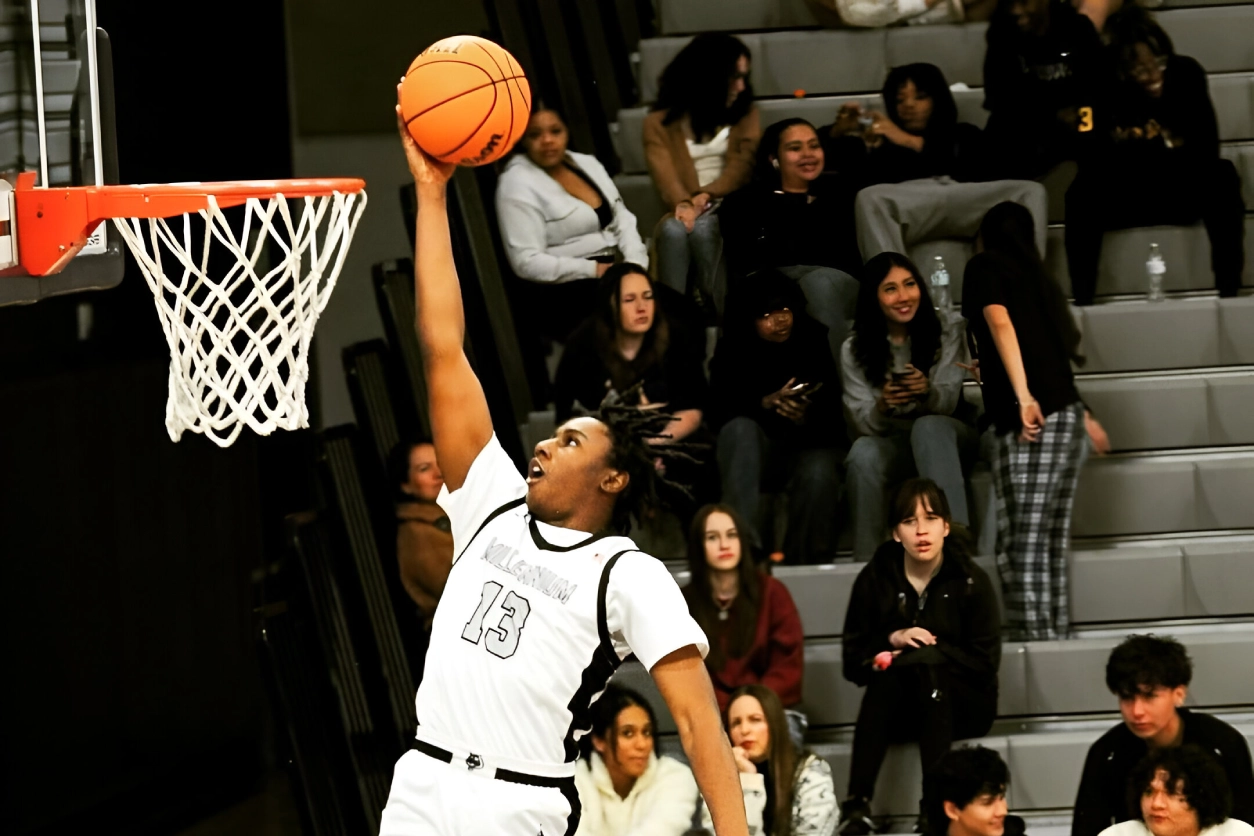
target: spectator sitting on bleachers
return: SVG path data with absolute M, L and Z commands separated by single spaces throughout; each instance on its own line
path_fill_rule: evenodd
M 1000 615 L 995 592 L 986 573 L 973 562 L 957 539 L 949 537 L 951 517 L 945 494 L 929 479 L 908 480 L 895 498 L 893 536 L 861 571 L 852 589 L 843 629 L 842 674 L 849 681 L 866 688 L 855 726 L 848 795 L 843 805 L 842 834 L 864 836 L 872 832 L 870 800 L 890 743 L 918 741 L 924 775 L 936 764 L 954 740 L 986 735 L 997 713 L 998 673 L 1001 655 Z
M 973 125 L 958 122 L 957 105 L 941 70 L 930 63 L 916 63 L 892 68 L 881 91 L 886 112 L 866 111 L 855 101 L 841 106 L 834 124 L 824 127 L 820 132 L 827 155 L 826 164 L 829 171 L 857 172 L 864 186 L 943 176 L 966 181 L 978 154 L 980 130 Z
M 759 117 L 749 82 L 750 52 L 741 40 L 722 32 L 698 35 L 676 55 L 660 75 L 658 99 L 643 124 L 643 139 L 648 169 L 661 198 L 672 213 L 661 220 L 655 232 L 658 279 L 684 294 L 688 291 L 690 268 L 695 268 L 696 288 L 710 305 L 714 294 L 714 276 L 721 245 L 717 220 L 712 212 L 719 200 L 749 182 L 760 131 Z
M 1068 561 L 1072 507 L 1080 469 L 1091 447 L 1100 455 L 1110 448 L 1103 430 L 1087 411 L 1076 388 L 1071 364 L 1084 362 L 1079 350 L 1080 335 L 1061 290 L 1048 274 L 1033 241 L 1032 219 L 1028 210 L 1018 204 L 1002 203 L 990 210 L 981 226 L 976 256 L 967 264 L 962 299 L 972 356 L 978 359 L 986 418 L 991 421 L 996 433 L 992 474 L 997 496 L 997 559 L 1003 585 L 1008 635 L 1018 640 L 1053 640 L 1069 636 Z
M 1126 639 L 1112 651 L 1106 666 L 1106 685 L 1118 698 L 1123 722 L 1108 731 L 1090 747 L 1076 796 L 1071 836 L 1096 836 L 1111 825 L 1136 818 L 1136 808 L 1128 808 L 1126 790 L 1139 761 L 1149 753 L 1191 744 L 1215 756 L 1233 792 L 1235 806 L 1224 814 L 1254 825 L 1254 776 L 1249 749 L 1241 732 L 1216 717 L 1182 708 L 1192 676 L 1192 663 L 1184 646 L 1172 638 L 1136 634 Z M 1196 785 L 1186 780 L 1186 795 L 1191 796 Z M 1131 836 L 1124 831 L 1116 836 Z
M 1249 823 L 1228 816 L 1235 798 L 1222 769 L 1210 753 L 1196 746 L 1188 745 L 1175 748 L 1157 748 L 1150 751 L 1135 768 L 1128 785 L 1127 803 L 1137 817 L 1102 830 L 1102 836 L 1219 836 L 1254 836 L 1254 828 Z
M 824 175 L 824 151 L 815 128 L 804 119 L 793 118 L 774 123 L 765 130 L 758 149 L 753 183 L 729 195 L 718 210 L 728 276 L 728 292 L 734 294 L 749 274 L 772 267 L 800 284 L 810 313 L 827 327 L 833 358 L 837 358 L 853 313 L 859 283 L 850 274 L 862 265 L 855 236 L 853 206 L 857 188 L 850 176 Z
M 710 650 L 705 660 L 721 710 L 726 712 L 731 694 L 742 685 L 759 683 L 771 687 L 786 708 L 800 704 L 804 659 L 804 635 L 799 614 L 786 586 L 758 568 L 747 542 L 740 533 L 748 530 L 740 514 L 728 505 L 705 505 L 694 517 L 690 530 L 688 559 L 691 581 L 682 589 L 691 613 L 708 638 Z
M 1008 814 L 1006 796 L 1010 780 L 1008 767 L 997 752 L 981 746 L 961 748 L 947 752 L 924 777 L 922 807 L 930 836 L 1023 836 L 1025 824 L 1021 817 Z
M 830 766 L 824 759 L 793 744 L 780 698 L 764 684 L 745 685 L 733 693 L 726 714 L 727 727 L 739 771 L 750 832 L 770 836 L 801 834 L 808 836 L 829 836 L 834 832 L 839 813 Z M 702 826 L 709 832 L 713 831 L 709 809 L 701 803 Z
M 636 836 L 640 834 L 680 836 L 690 829 L 698 797 L 697 785 L 690 769 L 678 760 L 655 754 L 656 717 L 648 701 L 635 691 L 611 683 L 592 707 L 591 730 L 581 741 L 582 757 L 576 762 L 574 780 L 582 810 L 575 836 Z
M 1066 197 L 1066 250 L 1073 294 L 1079 306 L 1093 303 L 1103 233 L 1108 230 L 1154 225 L 1190 225 L 1202 219 L 1210 238 L 1212 267 L 1220 296 L 1237 296 L 1243 271 L 1244 206 L 1240 179 L 1232 161 L 1221 158 L 1217 118 L 1208 90 L 1206 71 L 1194 59 L 1175 54 L 1169 36 L 1147 16 L 1129 19 L 1114 28 L 1111 48 L 1123 82 L 1102 127 L 1110 142 L 1081 168 Z
M 529 307 L 544 311 L 543 319 L 553 333 L 544 335 L 561 340 L 593 309 L 597 295 L 595 282 L 617 259 L 648 266 L 648 254 L 638 230 L 635 216 L 628 210 L 609 173 L 595 157 L 568 150 L 568 130 L 559 112 L 537 100 L 526 131 L 500 176 L 496 193 L 496 208 L 501 237 L 512 271 L 527 282 L 526 294 Z
M 825 327 L 807 314 L 801 289 L 789 278 L 771 269 L 753 275 L 729 302 L 723 332 L 710 365 L 712 425 L 719 428 L 717 447 L 724 502 L 737 509 L 752 528 L 748 539 L 756 547 L 771 551 L 762 534 L 762 492 L 786 489 L 788 494 L 788 514 L 784 553 L 790 561 L 804 563 L 828 562 L 836 556 L 838 529 L 837 518 L 846 441 L 840 406 L 840 376 L 829 349 Z
M 961 23 L 965 20 L 987 20 L 987 15 L 980 17 L 977 10 L 976 16 L 967 18 L 966 9 L 972 6 L 988 6 L 988 0 L 930 0 L 809 0 L 817 18 L 826 25 L 837 27 L 877 28 L 903 24 L 915 25 L 926 24 Z
M 987 156 L 986 179 L 1032 179 L 1043 175 L 1060 162 L 1081 158 L 1107 116 L 1103 111 L 1110 79 L 1102 42 L 1092 22 L 1063 0 L 1001 0 L 987 32 L 987 50 L 984 63 L 985 109 L 990 112 L 984 135 Z
M 402 585 L 420 611 L 424 630 L 429 633 L 436 608 L 452 566 L 453 540 L 449 519 L 436 500 L 444 483 L 432 442 L 424 441 L 398 443 L 390 453 L 388 465 L 390 480 L 396 491 L 397 557 Z
M 658 443 L 695 442 L 694 434 L 701 433 L 708 388 L 704 370 L 704 332 L 690 324 L 691 312 L 677 316 L 672 311 L 692 303 L 667 288 L 656 286 L 642 266 L 626 262 L 613 265 L 600 280 L 595 312 L 572 332 L 559 362 L 554 381 L 555 419 L 559 425 L 574 416 L 576 403 L 585 410 L 596 410 L 611 390 L 637 400 L 640 407 L 661 407 L 675 416 L 667 430 L 668 439 L 658 439 Z M 689 485 L 703 497 L 715 493 L 712 457 L 701 457 L 696 449 L 692 461 L 673 461 L 675 482 Z M 696 507 L 688 496 L 663 496 L 668 506 L 686 519 Z
M 889 491 L 915 473 L 936 481 L 949 498 L 955 523 L 970 526 L 964 475 L 979 455 L 979 434 L 972 423 L 955 414 L 967 406 L 962 399 L 963 369 L 957 364 L 966 362 L 965 323 L 955 311 L 938 316 L 926 284 L 910 259 L 896 253 L 882 253 L 869 261 L 863 271 L 853 335 L 846 340 L 841 353 L 841 374 L 846 423 L 855 439 L 844 465 L 854 536 L 854 560 L 868 561 L 884 539 L 888 521 Z

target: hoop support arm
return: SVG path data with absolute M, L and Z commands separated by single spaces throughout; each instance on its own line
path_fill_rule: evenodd
M 207 210 L 210 195 L 214 196 L 220 209 L 240 205 L 253 198 L 266 200 L 280 194 L 290 199 L 334 193 L 357 193 L 365 187 L 364 181 L 352 178 L 296 180 L 243 181 L 207 183 L 36 188 L 35 172 L 24 172 L 18 175 L 15 193 L 17 228 L 21 235 L 18 255 L 21 266 L 33 277 L 58 273 L 75 257 L 101 222 L 110 218 L 145 218 L 170 217 Z

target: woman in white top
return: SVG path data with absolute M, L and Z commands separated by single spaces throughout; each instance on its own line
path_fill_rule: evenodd
M 610 684 L 593 708 L 592 732 L 583 739 L 591 743 L 576 765 L 575 782 L 582 809 L 576 836 L 680 836 L 690 829 L 699 793 L 690 769 L 676 759 L 656 756 L 654 744 L 656 721 L 650 704 L 636 691 Z
M 794 746 L 783 707 L 778 696 L 767 685 L 751 684 L 737 689 L 731 696 L 726 716 L 729 734 L 740 775 L 750 833 L 762 836 L 832 836 L 838 821 L 839 811 L 830 766 L 819 756 Z M 701 810 L 702 826 L 708 831 L 713 831 L 709 812 L 703 803 Z
M 596 280 L 616 261 L 623 260 L 647 266 L 649 257 L 638 230 L 635 216 L 628 210 L 607 170 L 595 157 L 568 150 L 568 130 L 559 113 L 538 101 L 525 134 L 499 177 L 496 195 L 498 223 L 507 257 L 514 274 L 528 282 L 527 301 L 553 326 L 548 336 L 562 340 L 576 324 L 591 313 L 597 299 Z
M 688 290 L 690 267 L 695 275 L 695 289 L 712 301 L 715 267 L 721 247 L 717 221 L 712 212 L 719 200 L 749 182 L 761 128 L 749 81 L 750 52 L 742 41 L 725 33 L 700 34 L 681 50 L 660 75 L 658 97 L 642 128 L 648 169 L 658 193 L 671 212 L 659 224 L 656 231 L 658 279 L 681 293 Z
M 1128 810 L 1138 810 L 1140 818 L 1113 825 L 1102 832 L 1101 836 L 1236 836 L 1254 836 L 1252 824 L 1228 817 L 1233 801 L 1225 771 L 1211 753 L 1192 744 L 1178 747 L 1152 748 L 1133 771 L 1129 781 Z

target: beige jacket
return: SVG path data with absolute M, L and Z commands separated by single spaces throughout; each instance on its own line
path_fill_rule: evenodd
M 740 121 L 731 127 L 723 171 L 715 181 L 704 187 L 700 186 L 696 170 L 687 147 L 687 139 L 683 127 L 683 119 L 664 126 L 665 111 L 653 111 L 644 119 L 643 138 L 648 168 L 655 186 L 668 208 L 673 209 L 680 202 L 700 192 L 705 192 L 713 198 L 720 198 L 747 184 L 751 178 L 757 146 L 761 133 L 758 108 L 754 104 Z
M 442 509 L 433 502 L 409 502 L 397 504 L 397 555 L 402 583 L 410 596 L 422 610 L 425 630 L 430 630 L 435 610 L 451 569 L 453 554 L 453 539 L 448 518 Z

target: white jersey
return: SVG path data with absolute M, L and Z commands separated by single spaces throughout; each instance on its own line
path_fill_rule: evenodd
M 594 535 L 537 522 L 525 505 L 527 485 L 494 435 L 472 464 L 463 486 L 452 494 L 444 489 L 437 500 L 450 517 L 454 542 L 454 562 L 435 617 L 424 674 L 416 699 L 419 739 L 448 750 L 470 751 L 519 771 L 554 777 L 573 776 L 578 741 L 591 725 L 589 709 L 621 662 L 632 653 L 648 668 L 673 651 L 694 644 L 704 656 L 709 647 L 671 574 L 657 559 L 639 551 L 629 537 Z

